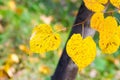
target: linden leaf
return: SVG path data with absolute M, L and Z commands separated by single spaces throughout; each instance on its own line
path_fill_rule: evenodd
M 114 17 L 110 16 L 106 17 L 104 22 L 103 25 L 104 27 L 102 28 L 108 28 L 103 30 L 106 30 L 110 28 L 111 30 L 112 27 L 115 28 L 118 26 L 117 22 L 115 18 L 116 17 Z
M 33 34 L 36 33 L 46 34 L 50 34 L 53 33 L 51 26 L 50 26 L 46 24 L 40 24 L 36 26 L 35 26 L 32 32 Z
M 73 34 L 71 38 L 69 40 L 67 44 L 66 49 L 68 56 L 70 56 L 73 61 L 74 61 L 77 66 L 78 66 L 79 70 L 81 70 L 86 67 L 90 64 L 92 63 L 96 56 L 96 45 L 92 38 L 89 36 L 84 39 L 83 40 L 80 34 Z
M 109 1 L 107 0 L 95 0 L 98 2 L 102 4 L 105 4 Z
M 118 27 L 117 22 L 115 18 L 111 16 L 107 16 L 109 17 L 105 18 L 104 22 L 101 24 L 102 27 L 100 31 L 100 36 L 99 45 L 103 53 L 110 54 L 111 54 L 117 51 L 119 47 L 120 40 L 118 36 Z
M 90 10 L 96 12 L 103 12 L 104 8 L 105 9 L 104 5 L 100 4 L 102 3 L 106 3 L 108 1 L 105 0 L 105 2 L 101 1 L 93 0 L 84 0 L 85 6 Z
M 45 24 L 41 24 L 37 26 L 33 29 L 33 31 L 30 41 L 30 48 L 32 52 L 39 53 L 43 53 L 53 50 L 57 49 L 60 45 L 61 41 L 60 35 L 56 33 L 53 33 L 52 28 L 49 26 Z
M 101 29 L 101 24 L 104 20 L 104 14 L 102 13 L 97 13 L 93 14 L 93 16 L 91 17 L 90 24 L 91 28 L 95 29 L 96 31 L 100 31 Z
M 54 50 L 58 48 L 60 44 L 61 40 L 60 35 L 56 33 L 54 34 L 52 34 L 46 42 L 45 44 L 46 48 L 48 48 L 50 50 Z M 49 44 L 49 45 L 48 46 L 48 44 Z
M 111 16 L 109 16 L 106 18 L 105 19 L 103 22 L 102 24 L 101 22 L 101 27 L 102 27 L 100 31 L 101 36 L 100 34 L 100 36 L 102 37 L 106 36 L 104 37 L 109 40 L 109 38 L 110 40 L 112 36 L 113 37 L 117 32 L 117 26 L 118 28 L 117 22 L 115 18 Z
M 110 54 L 111 54 L 117 51 L 119 47 L 120 40 L 118 36 L 116 35 L 115 34 L 112 38 L 111 36 L 109 40 L 106 38 L 101 37 L 99 41 L 99 45 L 103 53 Z
M 110 0 L 111 4 L 116 7 L 120 9 L 120 0 Z

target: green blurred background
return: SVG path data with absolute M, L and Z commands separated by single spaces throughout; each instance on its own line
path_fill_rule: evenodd
M 81 0 L 0 0 L 0 80 L 4 80 L 8 78 L 12 80 L 50 80 L 51 75 L 54 73 L 56 67 L 64 46 L 70 30 L 72 25 L 73 25 L 76 15 L 81 3 Z M 99 48 L 97 48 L 97 56 L 94 62 L 89 66 L 85 69 L 78 73 L 76 80 L 120 80 L 120 48 L 115 54 L 111 55 L 107 55 L 101 54 L 101 52 Z M 41 23 L 45 23 L 51 25 L 54 30 L 54 31 L 61 30 L 59 33 L 60 33 L 62 39 L 62 43 L 60 47 L 61 48 L 59 48 L 53 52 L 49 52 L 45 54 L 34 54 L 30 53 L 29 48 L 29 41 L 32 29 L 36 25 Z M 97 44 L 98 42 L 98 34 L 97 32 L 94 38 Z M 11 64 L 9 64 L 9 61 L 12 61 L 13 60 L 12 66 Z M 55 25 L 59 25 L 60 26 L 56 29 Z M 4 66 L 9 65 L 6 67 Z M 12 56 L 14 57 L 9 57 Z

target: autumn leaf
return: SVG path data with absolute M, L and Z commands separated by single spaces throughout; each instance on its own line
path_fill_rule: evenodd
M 51 72 L 49 67 L 45 65 L 41 65 L 39 69 L 39 72 L 42 74 L 47 75 L 51 73 L 49 72 Z
M 71 38 L 68 40 L 66 48 L 68 56 L 71 57 L 71 58 L 76 65 L 78 66 L 79 70 L 82 70 L 83 69 L 92 63 L 96 56 L 96 45 L 92 38 L 89 36 L 84 39 L 83 40 L 80 34 L 73 34 Z
M 30 39 L 30 50 L 35 53 L 44 53 L 50 51 L 56 50 L 60 45 L 61 41 L 60 35 L 58 33 L 54 33 L 52 30 L 51 26 L 50 26 L 46 24 L 39 24 L 41 25 L 37 25 L 33 30 L 32 35 Z

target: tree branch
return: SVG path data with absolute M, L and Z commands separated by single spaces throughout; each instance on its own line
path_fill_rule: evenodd
M 78 69 L 77 67 L 67 54 L 66 49 L 66 44 L 63 51 L 63 52 L 58 64 L 54 74 L 53 75 L 51 79 L 52 80 L 75 80 L 75 78 L 77 74 Z M 89 36 L 93 36 L 95 33 L 95 31 L 91 29 L 90 30 L 89 23 L 90 19 L 90 15 L 92 15 L 92 12 L 87 9 L 84 4 L 83 2 L 81 6 L 79 9 L 79 11 L 73 26 L 70 34 L 68 39 L 73 35 L 71 34 L 78 33 L 82 34 L 82 24 L 78 24 L 80 23 L 84 21 L 85 21 L 84 26 L 84 31 L 83 35 L 84 35 L 83 37 Z M 84 20 L 88 19 L 87 20 L 87 21 Z

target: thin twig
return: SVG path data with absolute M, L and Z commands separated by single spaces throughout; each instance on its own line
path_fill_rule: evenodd
M 84 35 L 84 22 L 82 25 L 82 38 Z
M 89 18 L 93 15 L 91 14 L 83 21 L 73 25 L 73 27 L 78 26 L 76 25 L 84 24 L 88 19 L 89 21 Z
M 113 13 L 119 10 L 120 9 L 116 9 L 114 10 L 113 10 L 105 12 L 103 13 Z

